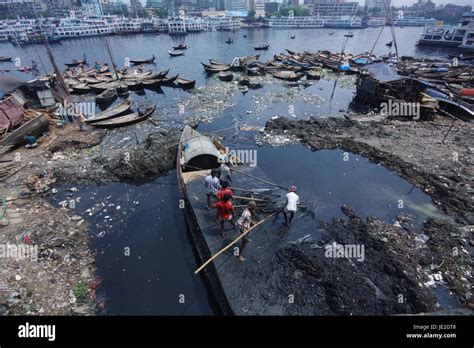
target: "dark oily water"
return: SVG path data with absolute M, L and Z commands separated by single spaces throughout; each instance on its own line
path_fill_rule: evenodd
M 103 279 L 98 296 L 106 301 L 105 313 L 112 315 L 205 315 L 213 313 L 202 280 L 193 272 L 197 267 L 190 241 L 188 240 L 185 220 L 179 205 L 179 195 L 176 183 L 176 172 L 174 171 L 151 182 L 140 184 L 115 183 L 91 187 L 77 187 L 78 191 L 70 186 L 59 188 L 59 192 L 52 197 L 53 204 L 59 204 L 61 201 L 75 199 L 74 212 L 86 220 L 92 248 L 96 253 L 97 276 Z

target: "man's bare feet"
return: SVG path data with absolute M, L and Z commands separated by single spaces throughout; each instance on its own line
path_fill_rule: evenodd
M 243 261 L 244 263 L 245 259 L 244 257 L 240 255 L 238 258 L 242 263 Z

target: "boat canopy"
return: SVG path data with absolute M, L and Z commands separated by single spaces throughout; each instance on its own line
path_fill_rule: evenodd
M 206 169 L 218 167 L 218 162 L 217 160 L 220 153 L 219 151 L 210 138 L 205 136 L 188 126 L 187 125 L 184 129 L 180 140 L 182 144 L 183 153 L 182 164 L 185 164 L 199 168 Z

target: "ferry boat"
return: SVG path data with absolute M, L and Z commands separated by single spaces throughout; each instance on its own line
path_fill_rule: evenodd
M 386 18 L 384 17 L 374 17 L 369 19 L 368 18 L 367 25 L 369 27 L 378 27 L 385 26 L 386 24 Z
M 397 19 L 399 18 L 393 20 L 393 25 L 402 27 L 409 26 L 418 26 L 435 25 L 437 21 L 436 19 L 432 18 L 429 19 L 424 17 L 404 17 L 404 18 Z
M 324 22 L 320 18 L 312 16 L 297 16 L 281 17 L 274 16 L 265 19 L 264 27 L 273 28 L 320 28 L 324 27 Z
M 442 46 L 447 47 L 456 47 L 469 48 L 472 44 L 474 33 L 474 12 L 473 12 L 463 14 L 461 21 L 457 26 L 441 25 L 428 26 L 424 28 L 423 32 L 420 39 L 417 43 L 419 45 Z
M 113 33 L 113 25 L 110 25 L 106 20 L 99 18 L 91 18 L 85 17 L 81 19 L 77 18 L 73 14 L 71 17 L 59 19 L 59 23 L 57 25 L 57 31 L 59 36 L 72 38 L 77 37 L 86 37 L 103 35 L 107 35 Z
M 322 20 L 324 24 L 324 27 L 331 28 L 362 28 L 363 26 L 362 18 L 357 16 L 319 16 L 318 18 Z

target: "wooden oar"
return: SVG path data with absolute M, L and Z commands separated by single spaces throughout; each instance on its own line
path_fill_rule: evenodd
M 202 269 L 203 269 L 211 262 L 226 250 L 236 243 L 238 241 L 244 237 L 249 233 L 255 228 L 270 218 L 278 213 L 278 211 L 273 213 L 256 224 L 247 231 L 241 235 L 233 241 L 210 258 L 201 266 L 195 271 L 195 274 L 199 273 Z

